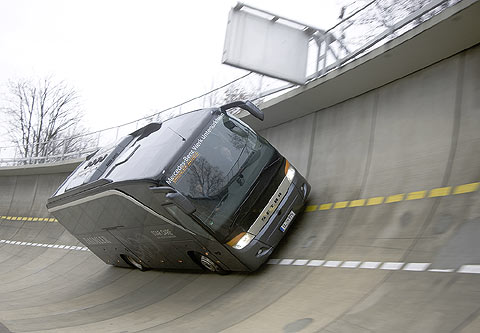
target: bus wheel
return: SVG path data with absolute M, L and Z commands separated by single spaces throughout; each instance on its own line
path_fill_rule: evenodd
M 131 266 L 140 270 L 141 271 L 145 271 L 149 269 L 140 262 L 138 261 L 134 258 L 128 255 L 122 255 L 122 258 Z
M 203 255 L 200 255 L 200 262 L 203 267 L 209 271 L 214 272 L 218 274 L 223 275 L 227 274 L 228 272 L 224 270 L 213 261 L 209 258 Z

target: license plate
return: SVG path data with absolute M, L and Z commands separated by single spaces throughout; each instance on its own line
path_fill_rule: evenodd
M 292 211 L 291 211 L 284 222 L 283 223 L 280 227 L 280 230 L 283 232 L 285 232 L 289 225 L 293 219 L 295 215 L 296 214 Z

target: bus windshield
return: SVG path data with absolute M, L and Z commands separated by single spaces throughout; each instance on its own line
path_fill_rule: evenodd
M 219 241 L 223 242 L 228 241 L 233 230 L 238 227 L 234 222 L 235 214 L 248 195 L 251 189 L 264 168 L 268 166 L 269 162 L 275 154 L 275 149 L 264 139 L 236 119 L 222 114 L 208 123 L 197 139 L 193 141 L 193 145 L 173 164 L 171 169 L 166 172 L 166 182 L 187 197 L 197 209 L 194 215 L 214 233 Z M 255 221 L 249 221 L 250 225 Z M 242 227 L 248 229 L 247 225 Z

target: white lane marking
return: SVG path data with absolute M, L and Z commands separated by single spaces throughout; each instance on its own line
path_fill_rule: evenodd
M 480 274 L 480 265 L 464 265 L 460 267 L 460 269 L 456 272 L 463 273 L 467 273 Z
M 333 267 L 331 268 L 337 267 L 343 262 L 341 261 L 328 261 L 322 266 L 327 267 Z
M 385 262 L 380 268 L 380 269 L 385 270 L 398 270 L 405 264 L 402 262 Z
M 452 269 L 430 269 L 427 271 L 432 272 L 439 272 L 444 273 L 453 272 L 456 270 Z
M 403 268 L 403 270 L 410 271 L 424 271 L 432 264 L 428 263 L 407 263 Z
M 325 261 L 323 260 L 310 260 L 308 264 L 306 265 L 309 266 L 318 267 L 322 265 Z
M 358 261 L 339 261 L 333 260 L 327 261 L 314 259 L 310 260 L 306 259 L 293 259 L 289 258 L 287 259 L 270 259 L 266 264 L 274 264 L 283 265 L 300 266 L 323 267 L 334 268 L 338 267 L 343 268 L 377 269 L 386 270 L 402 270 L 402 266 L 404 271 L 421 272 L 427 271 L 432 272 L 446 273 L 455 272 L 459 273 L 480 274 L 480 264 L 470 264 L 464 265 L 457 269 L 440 269 L 442 268 L 428 269 L 432 263 L 420 263 L 416 262 L 412 263 L 396 262 L 388 262 L 368 261 L 364 262 Z
M 87 247 L 62 245 L 63 244 L 45 244 L 39 243 L 23 242 L 0 239 L 0 243 L 3 243 L 13 245 L 29 246 L 36 247 L 41 247 L 59 249 L 69 250 L 82 251 L 90 251 Z M 276 259 L 271 259 L 274 260 Z
M 368 262 L 363 262 L 360 267 L 360 268 L 369 269 L 376 269 L 380 266 L 381 262 L 377 262 L 367 261 Z
M 282 265 L 288 265 L 292 264 L 292 262 L 296 259 L 283 259 L 277 264 Z
M 362 262 L 358 261 L 346 261 L 339 267 L 346 268 L 357 268 L 360 264 Z
M 280 261 L 280 259 L 271 259 L 266 263 L 269 264 L 278 264 Z
M 304 259 L 298 259 L 294 261 L 292 265 L 297 266 L 302 266 L 307 264 L 309 260 L 307 259 L 308 260 Z
M 358 261 L 341 261 L 331 260 L 329 261 L 313 259 L 289 259 L 270 259 L 266 264 L 271 264 L 299 266 L 319 267 L 323 265 L 323 267 L 335 268 L 340 266 L 342 268 L 352 268 L 375 269 L 379 268 L 383 270 L 399 270 L 403 267 L 403 271 L 425 271 L 432 263 L 414 263 L 392 262 L 386 262 L 368 261 L 364 262 Z M 53 244 L 48 244 L 25 242 L 15 241 L 0 239 L 0 243 L 15 245 L 38 247 L 43 247 L 68 250 L 85 251 L 91 251 L 86 247 L 69 245 Z M 480 265 L 472 264 L 468 264 L 466 265 L 462 265 L 456 272 L 461 273 L 480 274 Z M 447 273 L 456 271 L 453 269 L 444 269 L 439 268 L 435 269 L 428 269 L 429 272 L 434 272 Z

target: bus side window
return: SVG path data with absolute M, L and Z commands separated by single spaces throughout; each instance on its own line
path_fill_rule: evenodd
M 215 239 L 206 231 L 199 225 L 189 216 L 182 212 L 176 205 L 171 204 L 169 205 L 164 205 L 164 207 L 172 217 L 173 216 L 182 226 L 198 235 L 211 240 Z

